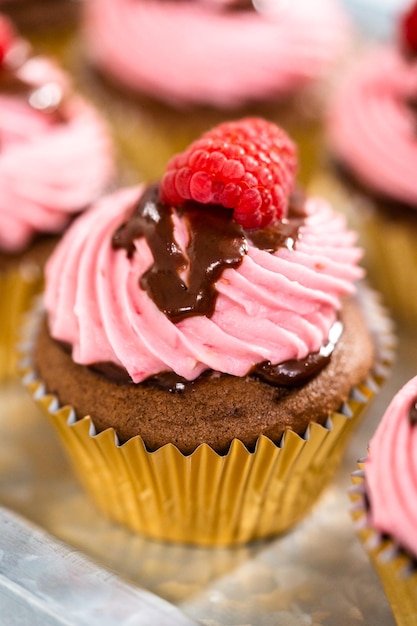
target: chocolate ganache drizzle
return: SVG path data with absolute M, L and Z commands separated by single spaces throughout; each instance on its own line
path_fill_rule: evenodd
M 213 204 L 202 211 L 195 202 L 188 202 L 182 209 L 187 220 L 191 237 L 187 251 L 189 262 L 185 257 L 176 244 L 173 231 L 172 210 L 158 199 L 160 189 L 155 185 L 148 188 L 143 195 L 128 222 L 122 225 L 114 234 L 113 243 L 114 248 L 125 248 L 130 257 L 134 252 L 134 239 L 145 236 L 153 254 L 154 264 L 140 279 L 141 286 L 164 314 L 174 323 L 193 315 L 205 315 L 209 317 L 214 313 L 216 297 L 215 283 L 227 267 L 237 267 L 246 253 L 247 247 L 246 239 L 242 228 L 230 218 L 230 210 Z M 181 277 L 179 272 L 188 266 L 190 271 L 187 286 Z
M 192 315 L 204 315 L 210 317 L 214 312 L 217 294 L 215 284 L 225 269 L 238 267 L 247 251 L 248 240 L 257 247 L 272 253 L 281 247 L 292 249 L 296 246 L 305 217 L 304 210 L 304 195 L 298 191 L 292 195 L 287 218 L 265 229 L 253 231 L 246 231 L 230 217 L 230 210 L 218 205 L 203 205 L 190 201 L 175 209 L 187 222 L 189 233 L 189 242 L 185 257 L 175 241 L 172 216 L 174 209 L 159 200 L 159 186 L 155 184 L 147 188 L 132 211 L 127 221 L 122 224 L 113 235 L 112 246 L 116 249 L 125 249 L 129 259 L 135 253 L 134 239 L 145 237 L 153 255 L 154 263 L 139 280 L 140 288 L 144 289 L 162 312 L 175 324 Z M 302 359 L 289 361 L 276 365 L 266 362 L 257 364 L 249 374 L 275 386 L 298 386 L 306 383 L 326 366 L 343 329 L 341 321 L 337 321 L 331 329 L 327 343 L 321 350 Z M 172 392 L 183 392 L 195 383 L 172 372 L 162 372 L 148 379 L 145 383 Z M 130 379 L 116 365 L 109 369 L 105 363 L 93 365 L 95 369 L 120 382 Z M 189 270 L 187 284 L 179 275 L 187 266 Z

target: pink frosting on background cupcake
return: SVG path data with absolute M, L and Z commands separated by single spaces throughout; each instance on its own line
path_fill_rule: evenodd
M 348 27 L 340 7 L 332 0 L 316 0 L 312 2 L 277 2 L 273 0 L 259 0 L 256 4 L 259 8 L 227 10 L 229 6 L 238 3 L 225 0 L 176 1 L 166 0 L 117 0 L 87 0 L 85 8 L 84 31 L 89 56 L 94 63 L 115 80 L 131 89 L 150 94 L 175 104 L 194 103 L 206 103 L 222 107 L 232 107 L 248 101 L 283 96 L 298 90 L 303 85 L 326 75 L 347 45 Z
M 364 185 L 375 194 L 417 207 L 417 188 L 415 178 L 417 170 L 417 114 L 412 109 L 410 101 L 417 98 L 417 60 L 406 59 L 395 47 L 384 46 L 366 54 L 353 68 L 336 95 L 329 114 L 328 134 L 329 146 L 334 158 L 343 165 Z
M 74 214 L 86 208 L 104 189 L 113 174 L 113 157 L 111 143 L 107 127 L 94 108 L 83 99 L 73 93 L 67 76 L 49 59 L 29 56 L 26 43 L 17 39 L 5 56 L 0 83 L 0 250 L 7 252 L 19 252 L 27 247 L 38 233 L 52 234 L 61 232 Z
M 365 471 L 366 489 L 370 504 L 370 524 L 383 534 L 387 534 L 397 543 L 416 557 L 417 553 L 417 426 L 410 417 L 410 411 L 414 406 L 414 412 L 417 413 L 417 376 L 402 387 L 393 399 L 386 411 L 369 446 L 369 455 L 365 463 Z

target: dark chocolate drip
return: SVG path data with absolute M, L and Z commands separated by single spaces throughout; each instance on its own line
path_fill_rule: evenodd
M 412 426 L 413 424 L 413 426 L 417 424 L 417 398 L 416 401 L 415 399 L 410 407 L 409 414 L 409 419 Z
M 182 393 L 188 389 L 193 385 L 194 381 L 189 381 L 173 372 L 166 371 L 149 378 L 143 383 L 148 386 L 149 386 L 172 393 Z
M 303 360 L 289 360 L 283 363 L 276 365 L 271 364 L 268 360 L 255 366 L 254 373 L 265 382 L 276 386 L 280 385 L 293 387 L 294 386 L 299 386 L 305 383 L 320 372 L 330 361 L 330 355 L 326 356 L 322 356 L 319 352 L 309 354 L 307 358 Z
M 214 312 L 217 294 L 215 284 L 225 269 L 238 267 L 248 250 L 247 239 L 260 248 L 272 252 L 283 246 L 293 249 L 299 237 L 299 231 L 304 222 L 303 201 L 298 193 L 290 202 L 288 217 L 268 228 L 246 233 L 231 217 L 231 211 L 218 205 L 201 205 L 195 202 L 187 202 L 178 210 L 188 225 L 190 240 L 185 257 L 175 241 L 172 215 L 173 209 L 159 200 L 159 185 L 153 185 L 146 189 L 128 219 L 113 235 L 112 244 L 115 249 L 125 248 L 130 259 L 135 251 L 134 241 L 138 238 L 145 237 L 155 260 L 153 265 L 140 279 L 140 285 L 159 308 L 174 324 L 190 316 L 203 315 L 210 317 Z M 188 269 L 187 283 L 179 274 Z
M 235 268 L 240 264 L 247 251 L 247 244 L 243 230 L 237 223 L 232 220 L 230 210 L 216 205 L 207 205 L 203 207 L 193 202 L 187 202 L 181 210 L 188 226 L 190 237 L 186 258 L 178 247 L 174 237 L 174 227 L 172 217 L 172 208 L 158 200 L 158 187 L 154 186 L 147 189 L 136 206 L 130 219 L 117 230 L 113 237 L 113 247 L 118 248 L 125 248 L 129 256 L 133 255 L 135 238 L 145 237 L 153 255 L 154 263 L 151 267 L 140 279 L 140 284 L 157 306 L 172 322 L 176 323 L 190 316 L 203 315 L 210 317 L 214 311 L 217 294 L 215 287 L 215 283 L 226 268 Z M 188 269 L 187 284 L 179 274 Z
M 302 189 L 296 188 L 290 196 L 287 217 L 280 221 L 275 222 L 274 224 L 263 229 L 252 230 L 246 232 L 246 236 L 254 246 L 265 251 L 272 253 L 281 248 L 294 249 L 300 237 L 300 229 L 305 222 L 306 215 L 305 210 L 306 197 Z
M 290 250 L 294 249 L 299 236 L 300 227 L 304 224 L 305 219 L 290 219 L 287 218 L 269 227 L 247 233 L 248 238 L 254 246 L 265 251 L 272 253 L 278 249 L 284 247 Z
M 145 237 L 155 260 L 153 265 L 140 279 L 140 285 L 148 294 L 162 312 L 174 323 L 193 315 L 211 316 L 214 311 L 217 294 L 214 286 L 226 267 L 238 267 L 248 249 L 247 238 L 258 248 L 273 252 L 281 247 L 294 248 L 300 236 L 300 229 L 305 219 L 305 196 L 299 189 L 291 196 L 287 218 L 263 230 L 245 232 L 231 217 L 231 211 L 217 205 L 201 205 L 195 202 L 187 202 L 176 210 L 187 223 L 190 237 L 185 257 L 174 239 L 173 208 L 159 201 L 159 185 L 152 185 L 147 188 L 131 211 L 127 221 L 121 225 L 113 235 L 112 244 L 115 249 L 125 249 L 130 259 L 135 253 L 134 239 Z M 304 359 L 288 361 L 279 365 L 264 362 L 255 366 L 250 374 L 273 386 L 295 386 L 304 384 L 322 370 L 328 363 L 335 345 L 342 331 L 342 324 L 337 321 L 331 330 L 328 342 L 319 352 L 309 355 Z M 171 372 L 163 372 L 147 379 L 144 383 L 172 392 L 183 392 L 196 382 L 187 380 Z M 116 365 L 98 362 L 91 367 L 118 382 L 130 381 L 129 375 Z M 179 274 L 188 269 L 187 285 Z
M 317 375 L 329 362 L 332 354 L 337 342 L 340 337 L 343 330 L 343 326 L 341 322 L 337 321 L 330 330 L 328 343 L 317 352 L 311 353 L 304 359 L 292 359 L 279 364 L 271 364 L 270 361 L 265 361 L 256 365 L 252 370 L 252 374 L 262 379 L 263 381 L 275 386 L 284 386 L 288 387 L 301 386 Z

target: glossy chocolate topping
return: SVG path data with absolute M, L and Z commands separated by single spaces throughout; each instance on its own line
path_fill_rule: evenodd
M 294 248 L 303 222 L 299 195 L 290 206 L 289 218 L 281 221 L 266 229 L 247 232 L 231 218 L 231 211 L 219 205 L 201 205 L 196 202 L 187 202 L 180 210 L 188 225 L 190 240 L 187 250 L 187 259 L 179 249 L 174 237 L 172 215 L 172 208 L 160 201 L 158 184 L 147 188 L 127 220 L 114 234 L 112 244 L 115 249 L 125 248 L 130 259 L 134 252 L 134 239 L 145 237 L 155 260 L 154 265 L 140 278 L 140 285 L 159 308 L 174 324 L 192 315 L 203 315 L 210 317 L 214 312 L 217 294 L 214 285 L 225 269 L 238 267 L 247 251 L 247 238 L 258 248 L 273 252 L 280 247 Z M 187 285 L 179 274 L 187 268 L 190 272 Z
M 272 364 L 268 361 L 260 363 L 253 368 L 253 375 L 257 376 L 263 381 L 275 386 L 285 386 L 289 387 L 302 385 L 318 374 L 329 362 L 335 346 L 343 331 L 343 326 L 341 322 L 337 320 L 330 330 L 328 343 L 317 352 L 311 353 L 304 359 L 294 359 L 278 364 Z
M 205 315 L 209 317 L 214 313 L 216 297 L 215 283 L 227 267 L 238 267 L 247 250 L 247 243 L 242 228 L 230 218 L 230 211 L 222 207 L 213 205 L 201 208 L 194 202 L 187 203 L 183 208 L 190 235 L 190 242 L 187 249 L 188 260 L 178 247 L 174 237 L 174 228 L 171 208 L 158 200 L 159 190 L 158 185 L 147 188 L 128 221 L 114 233 L 113 244 L 114 248 L 125 248 L 129 257 L 133 254 L 135 238 L 145 237 L 153 254 L 154 264 L 140 279 L 141 286 L 164 314 L 175 323 L 194 315 Z M 188 285 L 181 277 L 180 273 L 189 267 Z

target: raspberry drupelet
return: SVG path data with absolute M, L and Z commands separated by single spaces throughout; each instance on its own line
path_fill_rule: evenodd
M 297 165 L 296 148 L 285 132 L 274 124 L 263 119 L 251 117 L 237 121 L 222 123 L 195 141 L 182 153 L 175 155 L 168 164 L 167 169 L 161 183 L 161 199 L 168 204 L 180 204 L 187 200 L 193 200 L 203 204 L 218 204 L 233 210 L 233 219 L 246 229 L 263 228 L 286 216 L 289 196 L 293 188 Z

